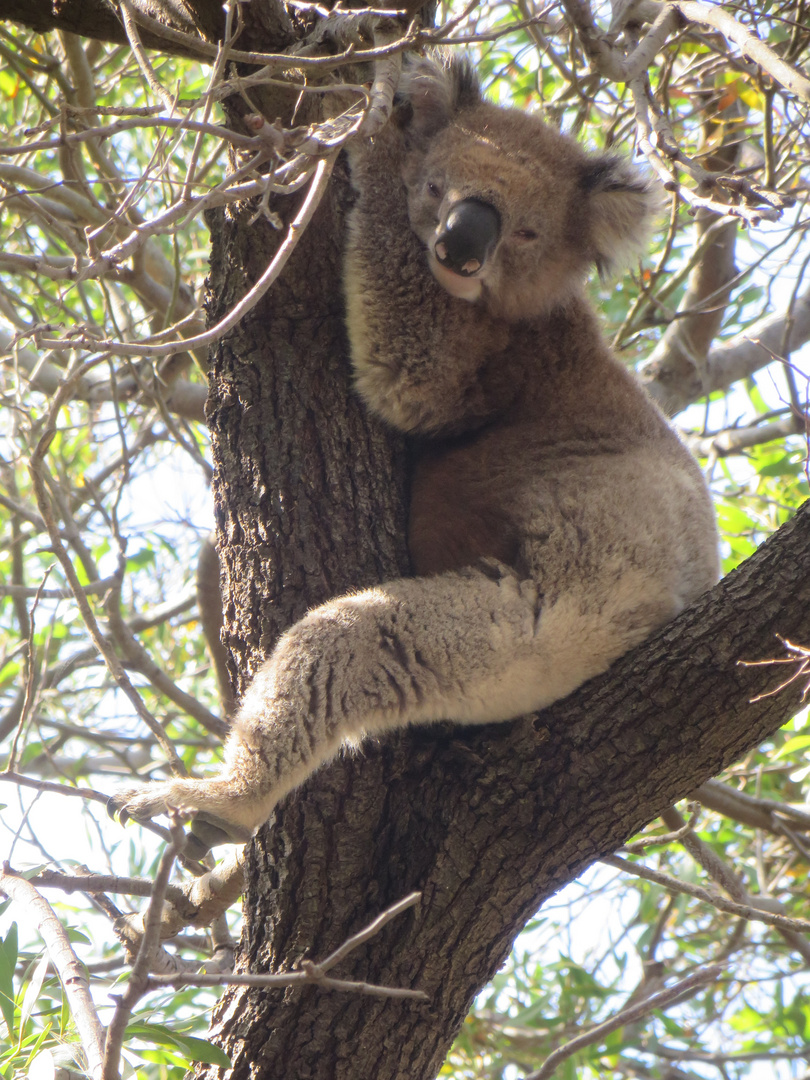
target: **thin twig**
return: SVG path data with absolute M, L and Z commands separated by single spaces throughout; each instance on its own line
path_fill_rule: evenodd
M 600 1042 L 608 1035 L 619 1028 L 637 1021 L 655 1011 L 679 1002 L 686 996 L 692 996 L 696 990 L 718 979 L 724 973 L 724 966 L 717 964 L 698 970 L 675 984 L 622 1010 L 603 1023 L 581 1034 L 553 1051 L 539 1069 L 525 1076 L 523 1080 L 548 1080 L 560 1064 L 584 1047 Z
M 235 985 L 262 987 L 292 986 L 313 983 L 326 989 L 365 994 L 380 997 L 427 1001 L 429 997 L 423 991 L 383 986 L 359 981 L 338 979 L 325 975 L 328 971 L 353 950 L 374 936 L 392 919 L 417 903 L 421 898 L 421 892 L 413 892 L 380 914 L 365 928 L 350 938 L 320 963 L 304 960 L 300 971 L 271 974 L 255 974 L 233 975 L 213 973 L 165 975 L 149 977 L 147 989 L 156 989 L 168 986 L 212 986 Z
M 25 686 L 25 693 L 19 719 L 9 752 L 6 768 L 13 771 L 16 765 L 18 744 L 33 708 L 36 683 L 36 671 L 35 620 L 37 607 L 43 595 L 45 585 L 54 566 L 49 566 L 43 575 L 36 593 L 28 618 L 29 623 L 28 628 L 27 661 L 28 671 Z
M 141 344 L 116 341 L 98 341 L 82 335 L 71 337 L 69 342 L 56 339 L 43 338 L 40 343 L 47 346 L 83 348 L 95 351 L 108 349 L 118 355 L 145 356 L 162 356 L 207 346 L 214 342 L 234 326 L 251 310 L 277 279 L 324 195 L 337 155 L 334 153 L 318 162 L 308 193 L 296 217 L 289 227 L 287 235 L 270 264 L 256 283 L 222 320 L 204 333 L 185 339 L 171 341 L 160 344 Z
M 175 775 L 187 776 L 188 772 L 175 750 L 163 727 L 147 708 L 125 671 L 119 659 L 101 630 L 82 587 L 72 561 L 63 544 L 58 526 L 54 517 L 46 480 L 45 457 L 57 432 L 56 419 L 62 407 L 72 396 L 74 382 L 103 358 L 97 358 L 73 369 L 66 377 L 53 399 L 47 417 L 43 432 L 30 458 L 29 471 L 39 510 L 49 535 L 54 553 L 61 565 L 93 642 L 106 663 L 111 675 L 133 705 L 138 715 L 147 725 L 161 746 Z
M 314 984 L 326 989 L 387 998 L 399 998 L 425 1002 L 430 999 L 425 992 L 406 988 L 389 987 L 365 982 L 338 979 L 322 975 L 316 966 L 303 961 L 302 965 L 305 969 L 299 972 L 283 973 L 268 975 L 253 974 L 233 975 L 213 973 L 183 974 L 159 976 L 149 976 L 147 990 L 160 989 L 169 986 L 177 987 L 188 986 L 227 986 L 236 985 L 269 988 Z
M 778 635 L 776 635 L 791 655 L 783 658 L 775 658 L 758 661 L 738 661 L 739 666 L 749 667 L 768 666 L 782 664 L 796 664 L 796 671 L 771 691 L 764 692 L 750 699 L 752 704 L 765 698 L 774 696 L 810 671 L 810 649 L 804 646 L 794 644 Z M 801 700 L 804 701 L 810 691 L 810 679 L 809 679 L 803 690 Z
M 758 908 L 728 900 L 718 893 L 687 883 L 638 863 L 634 863 L 615 855 L 602 857 L 601 862 L 616 869 L 658 884 L 668 890 L 689 895 L 727 913 L 752 921 L 761 922 L 781 930 L 794 931 L 805 934 L 810 933 L 810 921 L 776 914 Z
M 789 64 L 785 63 L 771 47 L 753 34 L 721 6 L 705 4 L 696 0 L 673 0 L 671 6 L 679 11 L 688 21 L 710 26 L 738 46 L 742 53 L 761 67 L 779 83 L 806 102 L 810 103 L 810 81 Z
M 320 971 L 324 972 L 330 969 L 356 948 L 377 934 L 385 925 L 404 911 L 418 903 L 421 898 L 421 892 L 414 891 L 403 898 L 378 915 L 368 926 L 351 937 L 325 959 L 317 965 Z
M 57 888 L 66 893 L 81 892 L 89 893 L 106 892 L 135 896 L 150 897 L 155 883 L 150 879 L 87 873 L 67 874 L 45 869 L 30 880 L 32 884 L 41 888 Z M 182 903 L 186 900 L 184 890 L 178 886 L 168 885 L 165 892 L 165 898 L 174 903 Z
M 80 798 L 92 802 L 97 802 L 106 808 L 110 800 L 110 795 L 102 793 L 87 787 L 72 787 L 68 785 L 35 779 L 9 770 L 2 770 L 0 774 L 0 782 L 8 782 L 34 790 L 63 796 Z M 152 832 L 164 840 L 168 839 L 168 830 L 152 821 L 138 821 L 139 826 Z
M 120 995 L 111 995 L 116 1001 L 116 1007 L 108 1028 L 104 1050 L 103 1080 L 119 1080 L 120 1075 L 119 1066 L 126 1028 L 131 1014 L 140 999 L 148 990 L 150 964 L 154 952 L 159 948 L 160 917 L 172 867 L 186 839 L 181 822 L 173 819 L 170 828 L 171 840 L 161 856 L 144 925 L 144 935 L 124 993 Z
M 175 107 L 175 99 L 163 87 L 153 69 L 142 43 L 136 23 L 132 16 L 132 9 L 128 0 L 118 0 L 120 14 L 130 46 L 143 75 L 149 85 L 171 113 Z

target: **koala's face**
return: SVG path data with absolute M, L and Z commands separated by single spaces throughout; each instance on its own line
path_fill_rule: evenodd
M 412 116 L 403 126 L 405 145 L 403 169 L 411 227 L 425 246 L 429 265 L 438 282 L 456 298 L 485 304 L 492 314 L 510 320 L 535 316 L 565 300 L 581 283 L 591 265 L 603 270 L 643 242 L 646 224 L 656 207 L 648 186 L 625 161 L 609 156 L 589 156 L 576 142 L 552 129 L 535 116 L 484 102 L 476 86 L 460 86 L 457 67 L 444 71 L 424 60 L 409 83 Z
M 578 186 L 577 169 L 583 159 L 577 147 L 536 121 L 522 114 L 484 105 L 439 132 L 423 151 L 414 150 L 406 160 L 405 177 L 411 226 L 426 248 L 430 268 L 441 285 L 454 296 L 473 302 L 482 300 L 493 313 L 509 318 L 534 315 L 558 302 L 583 281 L 591 256 L 579 232 L 575 209 Z

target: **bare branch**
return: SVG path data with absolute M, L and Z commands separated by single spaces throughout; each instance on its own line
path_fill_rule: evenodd
M 416 891 L 409 894 L 391 906 L 374 919 L 366 928 L 351 937 L 316 966 L 320 972 L 326 972 L 342 960 L 355 949 L 378 933 L 386 925 L 404 911 L 418 903 L 421 898 L 421 893 Z
M 104 1053 L 102 1080 L 119 1080 L 119 1066 L 126 1028 L 132 1011 L 148 988 L 148 975 L 154 952 L 158 949 L 161 913 L 171 870 L 185 840 L 184 830 L 180 821 L 173 817 L 170 828 L 171 840 L 161 856 L 144 924 L 144 935 L 123 996 L 112 995 L 116 1001 L 116 1006 L 107 1031 Z
M 643 1018 L 658 1009 L 666 1008 L 691 996 L 702 987 L 720 978 L 724 973 L 724 967 L 718 964 L 709 966 L 694 972 L 670 987 L 620 1011 L 607 1021 L 579 1035 L 551 1053 L 539 1069 L 525 1076 L 523 1080 L 548 1080 L 561 1063 L 586 1046 L 601 1042 L 606 1036 L 619 1028 Z
M 69 341 L 42 337 L 41 344 L 56 347 L 71 347 L 95 352 L 108 349 L 119 355 L 144 356 L 164 356 L 180 351 L 208 346 L 237 324 L 268 290 L 277 278 L 293 251 L 303 230 L 311 219 L 324 194 L 336 157 L 334 153 L 318 162 L 306 199 L 288 230 L 287 235 L 270 264 L 259 279 L 248 292 L 220 322 L 206 332 L 184 340 L 175 340 L 159 344 L 134 344 L 118 341 L 97 341 L 85 335 L 72 336 Z
M 749 795 L 717 780 L 710 780 L 694 791 L 690 797 L 697 800 L 706 807 L 750 825 L 755 828 L 773 829 L 775 820 L 778 824 L 780 818 L 786 818 L 799 828 L 806 831 L 810 830 L 810 813 L 789 804 Z
M 752 921 L 761 922 L 779 929 L 805 934 L 810 933 L 810 921 L 792 918 L 774 913 L 749 905 L 728 900 L 718 893 L 687 883 L 638 863 L 631 862 L 615 855 L 603 857 L 600 861 L 616 869 L 658 884 L 671 891 L 692 896 L 724 912 Z
M 651 361 L 644 365 L 640 373 L 649 393 L 670 413 L 677 413 L 695 401 L 717 390 L 726 390 L 735 382 L 748 377 L 773 361 L 774 354 L 789 355 L 810 339 L 810 289 L 797 299 L 790 314 L 768 315 L 738 335 L 718 345 L 708 351 L 702 373 L 695 368 L 679 371 L 655 364 Z
M 236 849 L 211 870 L 203 872 L 193 880 L 173 888 L 162 909 L 160 919 L 160 941 L 167 941 L 189 926 L 207 927 L 221 916 L 240 896 L 244 887 L 244 854 L 242 849 Z M 117 920 L 114 929 L 129 955 L 135 955 L 139 950 L 145 931 L 143 916 L 137 912 L 123 916 Z
M 160 976 L 151 976 L 148 980 L 147 990 L 168 986 L 207 986 L 236 985 L 266 987 L 292 986 L 313 983 L 325 989 L 365 994 L 378 997 L 407 999 L 419 1001 L 430 1000 L 424 992 L 406 988 L 396 988 L 333 978 L 325 973 L 354 949 L 374 936 L 392 919 L 421 900 L 421 893 L 415 892 L 407 896 L 382 913 L 363 930 L 349 939 L 322 962 L 302 961 L 302 971 L 266 975 L 254 974 L 236 975 L 212 974 L 183 974 Z
M 729 428 L 709 436 L 687 436 L 686 441 L 693 453 L 698 457 L 720 458 L 740 453 L 754 446 L 777 440 L 783 440 L 791 435 L 807 433 L 808 421 L 806 417 L 791 414 L 783 419 L 771 423 L 759 424 L 738 428 Z
M 784 657 L 758 661 L 738 661 L 740 666 L 751 667 L 768 666 L 782 664 L 786 664 L 794 667 L 794 672 L 781 682 L 775 689 L 758 695 L 752 700 L 757 700 L 778 694 L 786 687 L 807 674 L 810 669 L 810 651 L 807 647 L 796 644 L 780 637 L 781 641 L 789 655 L 786 659 Z M 809 678 L 802 692 L 801 699 L 803 703 L 810 689 L 810 680 Z
M 103 1076 L 102 1063 L 104 1051 L 104 1031 L 97 1014 L 89 989 L 89 983 L 84 966 L 77 957 L 70 943 L 67 933 L 48 902 L 28 881 L 9 872 L 5 867 L 0 872 L 0 891 L 24 908 L 34 920 L 48 950 L 49 955 L 62 983 L 82 1046 L 87 1056 L 89 1074 L 98 1080 Z
M 63 404 L 72 397 L 73 380 L 87 373 L 97 361 L 73 368 L 54 397 L 43 432 L 29 462 L 29 470 L 39 510 L 48 531 L 54 552 L 73 591 L 75 599 L 93 641 L 105 661 L 112 676 L 134 706 L 137 713 L 153 733 L 164 751 L 175 775 L 187 776 L 187 770 L 175 751 L 162 726 L 146 707 L 140 695 L 131 682 L 120 661 L 99 627 L 72 562 L 64 546 L 52 511 L 51 500 L 45 480 L 45 457 L 57 430 L 56 419 Z
M 358 133 L 361 137 L 373 138 L 388 120 L 393 104 L 393 100 L 399 81 L 402 62 L 402 52 L 398 52 L 375 63 L 375 76 L 371 91 L 369 106 Z M 386 31 L 381 29 L 376 31 L 374 37 L 375 45 L 385 44 L 396 31 L 390 28 Z
M 127 0 L 118 0 L 118 8 L 131 48 L 145 79 L 153 91 L 162 101 L 165 107 L 171 112 L 174 108 L 174 100 L 161 84 L 145 52 L 131 6 Z
M 0 773 L 0 782 L 10 782 L 22 787 L 58 795 L 83 799 L 87 801 L 100 803 L 106 809 L 110 801 L 110 796 L 87 787 L 72 787 L 66 784 L 37 780 L 19 773 L 3 769 Z M 156 823 L 143 821 L 138 823 L 140 827 L 146 828 L 164 840 L 168 839 L 168 830 Z
M 719 31 L 728 40 L 737 45 L 741 52 L 760 66 L 779 83 L 806 102 L 810 104 L 810 81 L 789 64 L 785 63 L 771 47 L 753 34 L 720 5 L 711 5 L 691 0 L 672 0 L 671 7 L 675 8 L 689 21 L 709 26 Z
M 154 882 L 148 879 L 89 873 L 65 874 L 50 870 L 45 870 L 29 879 L 33 885 L 45 888 L 57 888 L 66 893 L 80 892 L 89 893 L 106 892 L 136 896 L 148 897 L 152 895 Z M 185 895 L 179 886 L 167 885 L 165 898 L 172 902 L 184 903 Z

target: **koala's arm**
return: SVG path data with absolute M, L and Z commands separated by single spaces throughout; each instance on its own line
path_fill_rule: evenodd
M 481 373 L 486 361 L 494 362 L 508 344 L 508 328 L 494 323 L 481 309 L 449 295 L 436 281 L 429 269 L 425 248 L 412 229 L 408 216 L 406 191 L 401 175 L 403 135 L 391 124 L 371 143 L 361 143 L 348 154 L 357 200 L 349 218 L 344 273 L 347 320 L 356 387 L 370 409 L 403 431 L 427 434 L 448 434 L 473 429 L 488 419 L 497 405 Z

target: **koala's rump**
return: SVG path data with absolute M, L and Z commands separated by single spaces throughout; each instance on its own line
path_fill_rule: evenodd
M 632 574 L 640 604 L 648 596 L 662 614 L 653 621 L 663 622 L 717 580 L 717 555 L 710 527 L 711 511 L 698 470 L 674 436 L 642 444 L 618 445 L 612 449 L 583 440 L 579 445 L 551 446 L 530 430 L 500 432 L 496 429 L 428 450 L 418 462 L 413 477 L 409 540 L 413 569 L 418 574 L 430 574 L 468 567 L 481 557 L 494 557 L 537 583 L 548 601 L 553 603 L 562 593 L 582 595 L 582 603 L 599 609 L 613 592 L 621 592 L 628 573 Z

